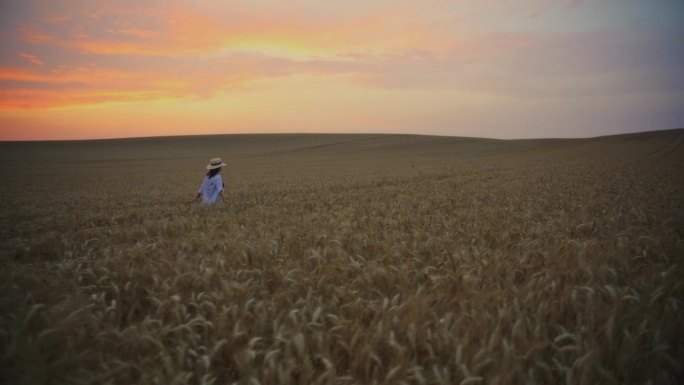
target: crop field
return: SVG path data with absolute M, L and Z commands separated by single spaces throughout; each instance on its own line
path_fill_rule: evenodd
M 0 384 L 380 384 L 675 384 L 684 382 L 684 129 L 588 139 L 511 141 L 402 135 L 241 135 L 64 142 L 0 143 Z M 201 183 L 209 159 L 220 156 L 228 165 L 222 172 L 228 203 L 207 207 L 189 203 Z

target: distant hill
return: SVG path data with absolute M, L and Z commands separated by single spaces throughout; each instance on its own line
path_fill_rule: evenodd
M 381 162 L 430 160 L 434 161 L 506 156 L 540 157 L 544 156 L 569 157 L 600 155 L 611 155 L 621 157 L 655 157 L 684 155 L 684 129 L 676 129 L 582 139 L 551 139 L 501 140 L 476 138 L 415 135 L 358 134 L 249 134 L 167 137 L 74 141 L 18 142 L 0 142 L 0 161 L 4 167 L 36 166 L 41 165 L 48 167 L 70 164 L 115 165 L 201 163 L 218 155 L 228 162 L 257 162 L 346 161 L 351 163 L 372 161 Z

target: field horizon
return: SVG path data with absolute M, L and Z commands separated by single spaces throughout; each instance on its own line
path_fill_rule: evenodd
M 684 140 L 684 129 L 669 129 L 634 133 L 580 138 L 492 139 L 488 138 L 408 134 L 344 134 L 312 133 L 196 135 L 76 140 L 34 141 L 0 141 L 0 160 L 4 165 L 15 161 L 30 162 L 33 156 L 32 151 L 45 151 L 46 155 L 71 153 L 74 157 L 56 158 L 51 160 L 72 162 L 79 159 L 103 162 L 102 154 L 117 154 L 121 160 L 137 161 L 169 159 L 176 161 L 181 157 L 188 159 L 222 156 L 227 160 L 238 160 L 296 154 L 316 156 L 328 154 L 332 151 L 334 155 L 376 155 L 381 154 L 418 156 L 435 156 L 446 155 L 455 157 L 503 154 L 547 149 L 587 147 L 590 152 L 603 144 L 607 147 L 625 145 L 628 152 L 636 144 L 646 151 L 676 151 Z M 145 150 L 149 152 L 149 159 L 144 156 Z
M 684 372 L 684 128 L 590 138 L 509 140 L 396 134 L 255 134 L 35 142 L 0 142 L 0 347 L 0 383 L 27 384 L 450 384 L 565 383 L 569 384 L 682 383 Z M 204 177 L 206 164 L 213 157 L 223 158 L 227 204 L 205 207 L 189 203 Z

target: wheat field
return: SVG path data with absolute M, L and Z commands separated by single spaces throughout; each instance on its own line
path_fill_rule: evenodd
M 0 384 L 677 384 L 684 380 L 684 129 L 596 138 L 510 141 L 401 135 L 241 135 L 64 142 L 0 143 L 0 348 Z M 227 204 L 205 207 L 188 203 L 201 183 L 209 158 L 224 159 Z

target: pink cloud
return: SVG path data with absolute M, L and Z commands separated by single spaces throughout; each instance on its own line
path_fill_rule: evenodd
M 29 54 L 23 53 L 21 53 L 20 56 L 25 59 L 34 64 L 41 65 L 41 66 L 45 64 L 40 60 L 39 60 L 37 56 Z

